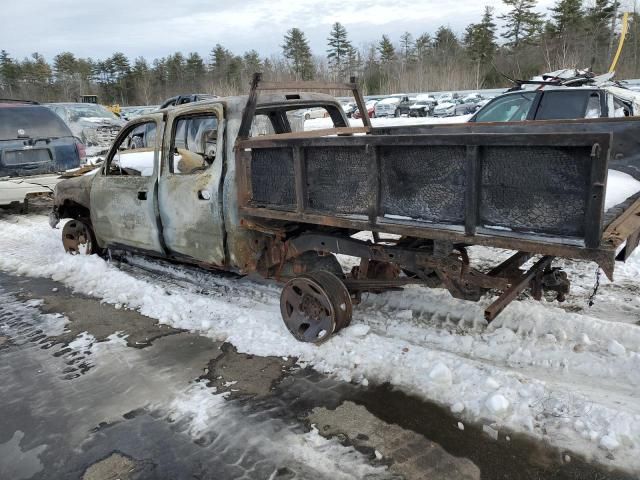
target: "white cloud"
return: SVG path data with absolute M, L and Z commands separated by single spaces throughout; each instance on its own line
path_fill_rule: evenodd
M 37 50 L 49 58 L 62 51 L 71 51 L 81 56 L 103 58 L 118 50 L 130 56 L 160 57 L 176 51 L 197 51 L 205 56 L 217 42 L 238 53 L 254 48 L 264 55 L 279 53 L 283 35 L 292 26 L 305 30 L 315 53 L 324 53 L 327 35 L 331 24 L 338 20 L 346 26 L 355 45 L 378 40 L 384 32 L 396 41 L 405 29 L 416 36 L 426 31 L 433 33 L 440 24 L 448 25 L 460 34 L 468 23 L 477 21 L 487 3 L 495 7 L 496 14 L 506 10 L 502 1 L 459 0 L 455 2 L 438 0 L 396 0 L 392 2 L 385 0 L 304 0 L 275 2 L 264 0 L 230 1 L 184 0 L 180 1 L 140 0 L 133 2 L 122 0 L 95 3 L 60 0 L 55 3 L 47 0 L 27 0 L 3 5 L 3 17 L 9 20 L 0 31 L 0 46 L 19 58 Z M 550 6 L 554 0 L 540 0 L 540 8 Z

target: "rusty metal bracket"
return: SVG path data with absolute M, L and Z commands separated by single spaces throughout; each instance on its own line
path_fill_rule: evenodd
M 549 267 L 554 258 L 551 256 L 544 256 L 539 260 L 526 272 L 521 275 L 519 279 L 500 295 L 498 299 L 493 302 L 485 311 L 485 317 L 488 322 L 490 322 L 512 301 L 521 293 L 530 286 L 531 283 L 538 273 L 543 272 Z

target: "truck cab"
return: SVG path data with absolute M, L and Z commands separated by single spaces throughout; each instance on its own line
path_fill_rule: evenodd
M 89 248 L 97 252 L 107 249 L 127 250 L 240 272 L 256 270 L 265 235 L 242 228 L 238 212 L 234 146 L 247 96 L 211 99 L 211 101 L 185 104 L 140 117 L 128 123 L 117 136 L 102 165 L 88 174 L 65 181 L 56 188 L 53 224 L 61 218 L 72 218 L 77 221 L 67 223 L 63 238 L 68 249 L 79 249 L 83 239 L 91 239 Z M 331 96 L 314 93 L 274 94 L 262 95 L 253 119 L 251 137 L 304 130 L 304 112 L 311 108 L 323 108 L 335 127 L 346 127 L 348 123 L 340 104 Z

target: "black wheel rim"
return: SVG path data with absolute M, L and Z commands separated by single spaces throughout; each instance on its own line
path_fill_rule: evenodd
M 281 295 L 281 311 L 285 324 L 292 335 L 297 339 L 304 342 L 319 343 L 329 338 L 336 328 L 334 307 L 327 293 L 320 284 L 310 277 L 296 277 L 286 284 Z

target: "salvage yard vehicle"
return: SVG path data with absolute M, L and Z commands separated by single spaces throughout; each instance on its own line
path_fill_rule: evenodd
M 368 117 L 363 117 L 363 127 L 350 127 L 339 103 L 329 95 L 295 92 L 301 89 L 351 89 L 361 111 L 367 110 L 354 78 L 348 84 L 324 84 L 317 82 L 269 83 L 256 74 L 248 97 L 226 97 L 170 109 L 136 119 L 123 128 L 100 170 L 58 184 L 50 223 L 55 227 L 61 218 L 69 218 L 62 230 L 63 245 L 70 254 L 133 251 L 242 274 L 254 273 L 285 282 L 281 296 L 281 312 L 287 329 L 300 341 L 321 343 L 349 324 L 353 307 L 364 293 L 398 289 L 409 284 L 446 288 L 456 298 L 476 301 L 489 291 L 499 295 L 484 311 L 489 322 L 527 288 L 538 301 L 547 293 L 562 302 L 570 287 L 566 274 L 552 264 L 555 257 L 594 261 L 612 279 L 616 257 L 625 260 L 636 247 L 640 236 L 640 192 L 609 196 L 608 169 L 623 170 L 640 180 L 640 119 L 633 118 L 543 122 L 530 122 L 526 132 L 520 124 L 459 124 L 453 129 L 425 126 L 373 128 Z M 331 117 L 334 128 L 294 132 L 288 121 L 291 111 L 323 107 Z M 512 250 L 512 257 L 484 271 L 471 266 L 469 248 L 473 244 Z M 130 136 L 146 124 L 153 124 L 153 140 L 129 150 Z M 345 274 L 335 254 L 358 257 L 360 264 Z M 272 134 L 255 134 L 258 120 L 270 122 Z M 354 237 L 363 232 L 373 232 L 370 242 Z
M 404 114 L 410 114 L 410 107 L 414 102 L 411 101 L 407 95 L 398 94 L 380 100 L 375 106 L 375 117 L 382 117 L 393 116 L 398 117 Z
M 60 118 L 48 109 L 34 102 L 0 99 L 0 206 L 16 204 L 25 209 L 30 198 L 51 195 L 55 184 L 60 180 L 59 172 L 79 167 L 81 162 L 86 161 L 85 148 L 73 134 Z
M 413 117 L 424 117 L 432 115 L 437 102 L 433 96 L 429 95 L 418 95 L 415 102 L 409 108 L 409 115 Z
M 211 94 L 201 94 L 184 94 L 175 96 L 167 99 L 161 104 L 160 108 L 162 109 L 173 106 L 205 100 L 216 98 L 218 96 Z
M 624 88 L 616 86 L 603 87 L 595 86 L 589 86 L 569 87 L 565 86 L 543 85 L 543 89 L 529 90 L 515 90 L 496 97 L 481 108 L 469 121 L 474 122 L 500 122 L 530 120 L 543 120 L 634 116 L 640 114 L 640 93 Z
M 109 147 L 125 122 L 105 107 L 101 105 L 90 103 L 51 103 L 45 105 L 58 115 L 68 126 L 77 138 L 78 137 L 86 147 L 98 147 L 105 150 Z

